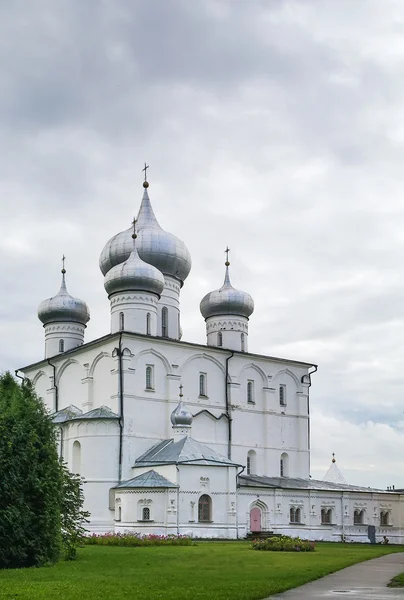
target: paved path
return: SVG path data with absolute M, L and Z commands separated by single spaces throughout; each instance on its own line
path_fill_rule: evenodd
M 295 599 L 304 600 L 341 600 L 345 598 L 349 600 L 367 600 L 374 599 L 381 600 L 404 599 L 404 588 L 386 588 L 389 581 L 396 575 L 404 571 L 404 553 L 396 553 L 363 562 L 294 589 L 280 594 L 271 596 L 270 599 L 289 600 Z

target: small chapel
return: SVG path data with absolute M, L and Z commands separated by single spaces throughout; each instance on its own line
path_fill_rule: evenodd
M 310 478 L 310 424 L 309 395 L 312 376 L 318 368 L 313 363 L 258 354 L 249 348 L 248 336 L 255 303 L 249 294 L 232 286 L 237 277 L 237 266 L 230 268 L 228 248 L 221 288 L 205 293 L 199 308 L 206 325 L 206 345 L 184 339 L 181 323 L 180 295 L 191 269 L 191 256 L 184 242 L 160 226 L 149 199 L 149 184 L 145 177 L 143 195 L 136 219 L 127 218 L 127 229 L 112 236 L 101 252 L 99 264 L 110 306 L 110 322 L 103 337 L 85 341 L 85 330 L 91 314 L 86 303 L 68 293 L 64 262 L 59 292 L 41 303 L 37 312 L 44 329 L 45 354 L 43 359 L 19 369 L 31 382 L 51 414 L 58 432 L 58 452 L 71 471 L 84 477 L 85 509 L 92 513 L 87 528 L 91 533 L 120 532 L 187 535 L 195 537 L 238 539 L 266 530 L 313 540 L 379 541 L 386 535 L 392 543 L 404 543 L 403 500 L 401 493 L 348 485 L 333 459 L 324 480 Z

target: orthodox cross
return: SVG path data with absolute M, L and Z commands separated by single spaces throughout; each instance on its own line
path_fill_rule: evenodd
M 147 170 L 149 167 L 146 163 L 145 161 L 144 165 L 145 165 L 143 169 L 141 170 L 144 171 L 144 181 L 148 180 L 147 179 Z
M 333 456 L 332 461 L 333 463 L 337 462 L 335 460 L 335 453 L 332 453 L 332 458 Z
M 66 272 L 65 271 L 65 258 L 66 258 L 64 254 L 63 253 L 62 260 L 62 273 Z
M 183 396 L 182 389 L 183 391 L 183 386 L 184 385 L 180 384 L 179 389 L 180 390 L 179 397 L 182 398 Z
M 226 265 L 229 264 L 230 264 L 229 261 L 229 252 L 230 250 L 228 246 L 227 246 L 225 251 L 226 257 Z

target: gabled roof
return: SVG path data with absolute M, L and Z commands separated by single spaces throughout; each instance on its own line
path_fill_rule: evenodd
M 140 488 L 178 488 L 179 486 L 171 482 L 161 475 L 154 470 L 150 470 L 129 480 L 122 482 L 115 486 L 115 489 Z
M 300 490 L 301 489 L 313 490 L 366 492 L 381 492 L 385 493 L 387 491 L 368 487 L 363 487 L 345 484 L 341 484 L 311 479 L 305 479 L 285 477 L 271 477 L 252 475 L 240 475 L 238 479 L 240 487 L 269 488 L 274 488 Z
M 63 423 L 70 420 L 75 417 L 82 414 L 82 410 L 77 407 L 73 405 L 69 405 L 69 406 L 62 409 L 56 412 L 52 415 L 52 419 L 53 423 Z
M 206 446 L 187 436 L 176 442 L 172 439 L 165 440 L 158 443 L 136 460 L 135 466 L 148 466 L 166 464 L 191 464 L 217 466 L 241 466 Z
M 72 418 L 71 420 L 78 420 L 99 419 L 119 419 L 119 415 L 115 413 L 107 406 L 103 405 L 88 412 L 87 413 L 83 413 Z

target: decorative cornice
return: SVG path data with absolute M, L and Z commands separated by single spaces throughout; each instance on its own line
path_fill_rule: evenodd
M 61 324 L 54 324 L 45 326 L 45 336 L 49 333 L 56 332 L 76 332 L 80 334 L 80 335 L 84 335 L 84 332 L 86 327 L 83 325 L 82 326 L 78 325 L 67 325 L 63 323 L 59 323 Z
M 111 308 L 117 304 L 130 303 L 140 301 L 146 303 L 153 304 L 157 306 L 158 300 L 157 296 L 151 294 L 149 295 L 136 295 L 130 294 L 132 295 L 115 295 L 110 298 Z
M 206 323 L 207 334 L 208 333 L 219 331 L 228 331 L 233 330 L 237 331 L 248 332 L 248 322 L 239 321 L 233 320 L 227 320 L 213 321 L 210 319 L 215 319 L 213 318 L 208 319 Z

